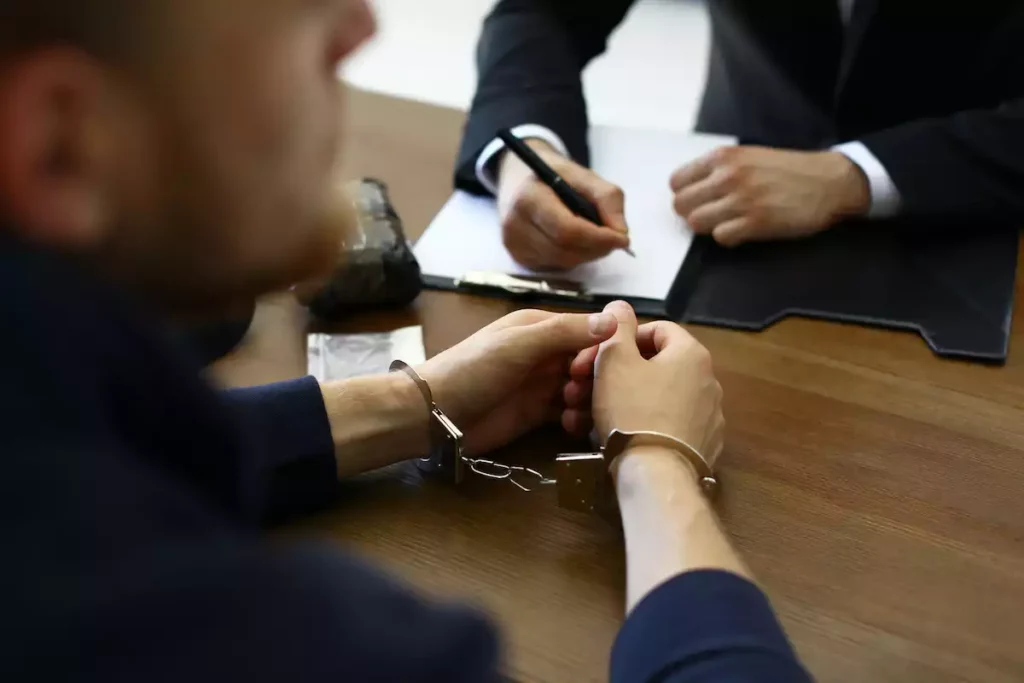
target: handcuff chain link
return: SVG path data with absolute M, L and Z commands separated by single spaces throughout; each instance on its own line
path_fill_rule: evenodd
M 516 476 L 528 476 L 538 480 L 531 486 L 542 486 L 557 485 L 557 480 L 549 478 L 532 468 L 501 463 L 488 459 L 476 459 L 466 456 L 462 456 L 463 462 L 469 466 L 471 471 L 482 477 L 497 480 L 507 480 L 524 492 L 531 492 L 535 490 L 523 484 Z
M 469 466 L 472 472 L 482 477 L 495 480 L 508 480 L 523 492 L 532 492 L 533 489 L 520 482 L 516 475 L 526 475 L 537 480 L 533 486 L 557 485 L 557 480 L 548 478 L 533 468 L 505 464 L 488 459 L 476 459 L 466 456 L 462 456 L 462 461 Z M 410 366 L 401 360 L 395 360 L 391 366 L 390 371 L 402 371 L 413 380 L 428 406 L 432 410 L 438 410 L 433 398 L 429 384 Z

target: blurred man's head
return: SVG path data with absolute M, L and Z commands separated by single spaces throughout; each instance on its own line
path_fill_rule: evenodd
M 321 220 L 337 150 L 341 91 L 335 76 L 338 64 L 373 33 L 373 21 L 365 0 L 0 0 L 0 230 L 13 231 L 22 239 L 54 249 L 83 255 L 110 277 L 164 304 L 185 307 L 216 305 L 298 281 L 334 257 L 338 224 Z

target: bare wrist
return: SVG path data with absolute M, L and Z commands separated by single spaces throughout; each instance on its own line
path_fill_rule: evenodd
M 622 497 L 638 491 L 647 492 L 652 487 L 675 488 L 687 492 L 691 490 L 699 496 L 699 476 L 694 466 L 681 454 L 667 447 L 646 445 L 632 447 L 619 456 L 613 464 L 612 470 L 621 503 Z
M 835 169 L 832 175 L 834 181 L 830 184 L 834 187 L 832 193 L 835 203 L 834 214 L 837 219 L 867 215 L 871 207 L 871 191 L 869 182 L 861 168 L 841 152 L 825 152 L 833 163 Z
M 405 373 L 394 372 L 387 375 L 389 387 L 396 409 L 396 429 L 403 433 L 402 441 L 408 443 L 414 457 L 425 457 L 429 451 L 431 409 L 415 384 Z
M 399 372 L 393 374 L 361 378 L 326 384 L 321 387 L 335 445 L 339 476 L 349 476 L 404 460 L 425 456 L 429 450 L 429 429 L 430 411 L 414 382 Z
M 698 483 L 696 472 L 686 459 L 669 448 L 658 446 L 643 446 L 625 452 L 618 461 L 616 485 L 626 544 L 627 568 L 627 609 L 631 611 L 645 596 L 673 577 L 685 572 L 703 569 L 715 569 L 729 571 L 744 577 L 751 577 L 749 571 L 732 549 Z
M 499 184 L 511 164 L 520 164 L 525 168 L 525 164 L 514 154 L 509 153 L 508 149 L 504 148 L 499 153 L 497 159 L 497 174 L 496 178 Z M 547 142 L 539 138 L 529 138 L 524 141 L 528 146 L 532 147 L 537 153 L 543 157 L 549 154 L 554 154 L 559 155 L 559 152 Z

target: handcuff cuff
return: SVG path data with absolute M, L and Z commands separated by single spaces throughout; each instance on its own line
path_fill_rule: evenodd
M 390 367 L 391 372 L 402 371 L 416 384 L 430 412 L 430 444 L 428 456 L 417 460 L 417 466 L 422 471 L 439 476 L 457 485 L 462 483 L 469 472 L 488 479 L 507 480 L 523 491 L 530 492 L 535 490 L 520 481 L 525 475 L 534 478 L 538 486 L 556 486 L 559 506 L 571 510 L 606 514 L 616 508 L 616 498 L 609 468 L 617 457 L 631 447 L 649 445 L 665 447 L 675 452 L 694 468 L 700 488 L 711 499 L 717 493 L 718 482 L 711 466 L 698 450 L 682 440 L 660 432 L 646 431 L 627 432 L 614 429 L 603 447 L 597 452 L 559 454 L 556 459 L 556 478 L 550 478 L 531 468 L 469 457 L 464 453 L 462 432 L 434 401 L 430 387 L 415 370 L 403 361 L 395 360 Z

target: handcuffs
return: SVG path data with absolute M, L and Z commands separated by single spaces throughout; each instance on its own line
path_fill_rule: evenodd
M 417 466 L 424 472 L 437 475 L 457 485 L 464 481 L 468 471 L 490 479 L 507 479 L 526 492 L 533 490 L 520 482 L 516 475 L 529 475 L 541 485 L 556 485 L 559 506 L 571 510 L 606 514 L 616 508 L 616 498 L 609 468 L 617 457 L 631 447 L 649 445 L 665 447 L 677 453 L 691 465 L 697 474 L 699 486 L 708 498 L 714 497 L 718 488 L 718 481 L 711 466 L 698 450 L 682 440 L 660 432 L 646 431 L 625 432 L 616 429 L 611 432 L 603 448 L 596 452 L 559 454 L 556 459 L 556 478 L 551 479 L 531 468 L 504 464 L 489 460 L 469 458 L 464 452 L 462 432 L 435 403 L 429 386 L 411 366 L 397 359 L 390 365 L 390 371 L 402 371 L 416 384 L 430 412 L 430 446 L 428 456 L 417 460 Z

